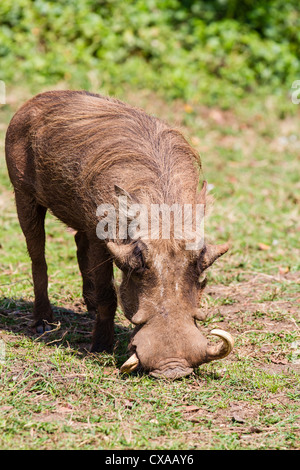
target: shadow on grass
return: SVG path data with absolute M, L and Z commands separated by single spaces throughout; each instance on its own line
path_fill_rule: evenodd
M 109 355 L 112 361 L 105 361 L 112 363 L 114 360 L 119 368 L 127 357 L 127 348 L 132 330 L 121 325 L 115 323 L 115 344 L 113 353 L 93 354 L 89 352 L 93 327 L 94 327 L 95 315 L 86 311 L 83 304 L 79 303 L 76 309 L 72 309 L 51 305 L 54 313 L 54 320 L 52 326 L 52 330 L 39 336 L 32 327 L 33 322 L 32 315 L 33 303 L 22 299 L 15 299 L 3 297 L 0 300 L 0 331 L 9 331 L 15 334 L 25 336 L 32 339 L 32 341 L 41 341 L 47 346 L 51 347 L 60 346 L 73 349 L 73 351 L 81 357 L 90 356 L 97 358 L 102 362 L 103 358 L 109 359 Z

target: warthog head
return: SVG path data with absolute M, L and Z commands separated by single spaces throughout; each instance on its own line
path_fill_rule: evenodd
M 123 273 L 123 278 L 119 290 L 119 297 L 126 317 L 136 326 L 130 344 L 131 356 L 121 368 L 121 372 L 129 372 L 140 366 L 151 375 L 157 377 L 177 378 L 190 374 L 195 366 L 228 356 L 233 347 L 233 339 L 229 333 L 221 330 L 214 330 L 210 333 L 217 336 L 223 341 L 210 345 L 197 326 L 196 320 L 204 320 L 203 314 L 199 308 L 199 300 L 206 283 L 200 280 L 200 276 L 214 261 L 228 250 L 227 244 L 217 246 L 206 244 L 198 250 L 186 250 L 184 244 L 177 246 L 176 250 L 160 240 L 145 240 L 139 239 L 124 243 L 113 241 L 107 243 L 108 248 L 113 255 L 116 263 Z

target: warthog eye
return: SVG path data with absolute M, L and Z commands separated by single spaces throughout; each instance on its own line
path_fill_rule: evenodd
M 135 271 L 144 270 L 146 266 L 145 267 L 145 262 L 144 258 L 143 253 L 139 245 L 136 245 L 133 251 L 132 256 L 134 257 L 134 261 L 132 263 L 132 267 L 133 267 Z
M 146 264 L 145 259 L 144 247 L 143 245 L 141 246 L 139 241 L 134 247 L 132 251 L 132 252 L 128 258 L 126 263 L 123 264 L 122 270 L 130 275 L 135 277 L 136 275 L 136 278 L 140 278 L 141 276 L 145 271 L 148 268 Z
M 115 263 L 123 272 L 131 274 L 133 272 L 140 273 L 144 271 L 147 267 L 145 262 L 145 258 L 147 254 L 147 248 L 145 244 L 140 240 L 134 242 L 126 244 L 127 243 L 117 243 L 113 241 L 109 241 L 107 244 L 108 249 L 113 255 Z

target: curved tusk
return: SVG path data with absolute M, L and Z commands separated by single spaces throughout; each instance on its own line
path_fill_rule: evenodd
M 136 369 L 139 363 L 139 360 L 136 354 L 135 353 L 121 366 L 120 371 L 122 373 L 130 373 Z
M 231 334 L 223 330 L 219 329 L 213 329 L 210 334 L 218 337 L 223 340 L 222 344 L 218 344 L 213 346 L 208 346 L 207 351 L 207 355 L 205 363 L 210 361 L 224 358 L 229 355 L 232 350 L 234 346 L 234 340 Z
M 231 352 L 234 346 L 234 339 L 231 334 L 225 331 L 225 330 L 218 329 L 215 329 L 211 330 L 210 334 L 221 338 L 222 339 L 223 339 L 227 347 L 227 351 L 226 356 Z

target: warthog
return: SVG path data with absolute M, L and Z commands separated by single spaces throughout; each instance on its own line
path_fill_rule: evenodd
M 117 207 L 119 194 L 128 196 L 128 207 L 137 202 L 150 209 L 151 205 L 206 207 L 206 181 L 198 191 L 200 159 L 179 131 L 141 110 L 114 99 L 82 91 L 53 91 L 37 95 L 22 106 L 12 119 L 6 135 L 6 156 L 9 175 L 15 191 L 16 207 L 31 259 L 35 299 L 33 311 L 34 327 L 39 334 L 49 329 L 54 319 L 47 292 L 47 266 L 45 258 L 45 236 L 44 221 L 47 209 L 68 226 L 76 230 L 77 257 L 83 280 L 83 295 L 88 311 L 97 313 L 92 338 L 91 352 L 112 351 L 114 339 L 114 317 L 117 305 L 117 296 L 113 278 L 113 261 L 122 271 L 122 281 L 118 292 L 125 316 L 136 326 L 129 345 L 130 357 L 120 371 L 133 371 L 138 365 L 153 376 L 175 378 L 188 375 L 197 365 L 225 357 L 232 350 L 233 340 L 230 334 L 220 330 L 210 332 L 221 338 L 222 342 L 209 344 L 197 326 L 196 320 L 204 320 L 206 315 L 197 307 L 206 281 L 199 281 L 201 273 L 229 249 L 227 245 L 196 244 L 193 249 L 187 249 L 185 238 L 172 235 L 167 239 L 160 237 L 115 237 L 110 235 L 105 240 L 97 237 L 97 228 L 104 215 L 99 217 L 98 207 Z

